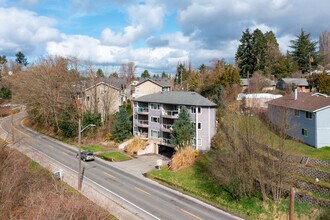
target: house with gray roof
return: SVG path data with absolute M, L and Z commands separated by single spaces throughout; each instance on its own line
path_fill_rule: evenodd
M 298 93 L 296 89 L 295 94 L 290 94 L 268 102 L 268 115 L 271 122 L 279 129 L 280 129 L 293 138 L 312 146 L 319 148 L 326 146 L 330 146 L 330 97 L 326 95 L 318 93 L 310 94 L 312 93 Z
M 310 91 L 310 87 L 309 83 L 308 83 L 306 78 L 283 78 L 279 80 L 278 81 L 276 84 L 276 88 L 280 90 L 289 90 L 291 91 L 292 89 L 297 88 L 298 90 L 298 92 L 308 92 Z
M 214 135 L 216 131 L 216 104 L 205 98 L 199 94 L 194 92 L 172 91 L 166 91 L 147 95 L 138 98 L 134 100 L 133 115 L 133 134 L 155 144 L 155 153 L 158 153 L 158 149 L 161 147 L 175 148 L 172 144 L 170 133 L 172 129 L 174 121 L 177 119 L 180 111 L 183 107 L 187 108 L 191 119 L 195 126 L 195 136 L 193 141 L 193 145 L 197 150 L 206 151 L 210 149 L 211 143 L 211 139 Z
M 164 91 L 171 91 L 173 86 L 172 87 L 173 81 L 170 79 L 157 79 L 155 78 L 151 79 L 147 78 L 149 79 L 144 79 L 134 86 L 134 88 L 132 91 L 132 98 L 135 99 L 145 95 L 156 93 Z

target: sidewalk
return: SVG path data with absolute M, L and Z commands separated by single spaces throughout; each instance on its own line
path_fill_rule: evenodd
M 156 170 L 157 160 L 161 159 L 162 161 L 162 167 L 167 166 L 168 163 L 170 159 L 164 156 L 160 155 L 142 155 L 127 161 L 117 162 L 111 162 L 111 166 L 113 166 L 131 174 L 138 177 L 143 177 L 143 174 L 150 171 L 155 170 Z

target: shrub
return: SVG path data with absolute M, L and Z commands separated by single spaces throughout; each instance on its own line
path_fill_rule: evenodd
M 134 137 L 130 144 L 128 144 L 127 149 L 126 148 L 128 154 L 133 154 L 137 152 L 138 150 L 142 149 L 148 145 L 149 144 L 145 141 L 137 137 Z
M 170 163 L 170 169 L 175 172 L 180 169 L 188 167 L 194 164 L 196 156 L 195 151 L 195 150 L 190 147 L 187 147 L 179 149 L 175 154 L 174 154 Z

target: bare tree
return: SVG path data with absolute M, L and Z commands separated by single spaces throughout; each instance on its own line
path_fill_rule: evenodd
M 128 86 L 134 78 L 134 75 L 136 71 L 137 66 L 136 66 L 134 62 L 130 62 L 122 64 L 121 63 L 120 72 L 122 75 L 126 80 L 126 86 Z
M 320 54 L 322 58 L 322 63 L 323 67 L 328 68 L 330 68 L 330 32 L 326 31 L 325 31 L 321 33 L 319 37 L 320 50 Z

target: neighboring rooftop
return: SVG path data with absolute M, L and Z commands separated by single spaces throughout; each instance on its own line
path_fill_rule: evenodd
M 163 104 L 166 104 L 185 105 L 198 106 L 216 106 L 216 104 L 206 98 L 195 92 L 175 91 L 165 91 L 167 92 L 162 92 L 143 96 L 136 99 L 135 101 L 142 102 L 165 103 Z
M 309 85 L 306 78 L 282 78 L 283 81 L 288 84 L 294 84 L 300 86 L 307 86 Z
M 273 105 L 288 108 L 307 111 L 311 112 L 315 112 L 321 110 L 321 109 L 330 107 L 330 97 L 319 93 L 309 94 L 311 93 L 298 93 L 297 99 L 295 101 L 294 98 L 294 94 L 290 94 L 274 100 L 268 102 L 268 105 Z
M 172 85 L 172 81 L 170 79 L 154 78 L 142 78 L 138 84 L 135 86 L 137 86 L 147 81 L 150 81 L 162 87 L 171 87 Z

